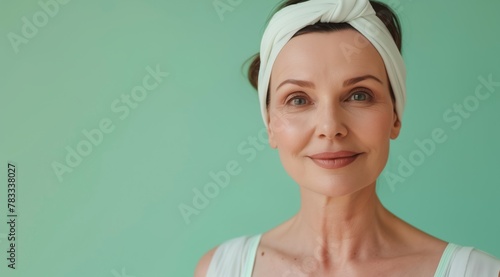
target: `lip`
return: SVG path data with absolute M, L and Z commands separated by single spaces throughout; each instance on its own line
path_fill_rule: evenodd
M 327 152 L 319 153 L 314 155 L 308 156 L 315 164 L 323 168 L 328 169 L 336 169 L 344 167 L 354 162 L 361 153 L 358 153 L 350 151 L 340 151 L 336 152 Z

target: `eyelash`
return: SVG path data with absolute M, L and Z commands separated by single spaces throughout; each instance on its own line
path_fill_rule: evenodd
M 285 102 L 287 105 L 294 105 L 290 103 L 292 102 L 292 101 L 296 99 L 306 99 L 307 102 L 307 100 L 305 96 L 304 98 L 301 94 L 303 93 L 292 93 L 287 99 Z
M 372 96 L 371 92 L 365 90 L 359 89 L 361 90 L 355 90 L 351 95 L 350 93 L 349 99 L 353 96 L 358 94 L 361 93 L 362 93 L 367 96 L 367 100 L 363 100 L 366 101 L 371 101 L 373 97 L 373 94 Z M 357 100 L 353 100 L 351 101 L 355 101 Z
M 362 100 L 363 102 L 372 100 L 373 96 L 371 92 L 363 89 L 356 89 L 351 93 L 347 99 L 348 99 L 348 101 L 360 102 L 362 101 L 350 100 L 354 95 L 356 95 L 362 93 L 367 96 L 367 100 Z M 308 98 L 301 95 L 304 93 L 292 93 L 287 99 L 285 102 L 285 104 L 290 105 L 294 105 L 290 103 L 295 99 L 305 99 L 306 101 L 309 100 L 305 98 Z

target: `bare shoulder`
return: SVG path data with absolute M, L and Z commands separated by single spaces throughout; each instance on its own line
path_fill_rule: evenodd
M 203 255 L 200 259 L 197 265 L 195 270 L 194 277 L 205 277 L 207 274 L 207 272 L 213 256 L 218 247 L 219 246 L 216 246 Z
M 411 238 L 418 248 L 423 249 L 421 250 L 428 253 L 426 254 L 434 254 L 440 256 L 442 256 L 441 255 L 448 244 L 449 243 L 436 237 L 423 231 L 419 230 L 419 235 L 411 237 Z

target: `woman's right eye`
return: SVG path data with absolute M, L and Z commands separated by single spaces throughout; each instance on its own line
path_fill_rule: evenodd
M 299 106 L 306 105 L 308 103 L 306 97 L 298 95 L 294 96 L 293 95 L 285 102 L 288 104 L 294 106 Z

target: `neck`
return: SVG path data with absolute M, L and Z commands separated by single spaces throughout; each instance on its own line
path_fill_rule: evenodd
M 334 263 L 343 263 L 351 260 L 366 259 L 376 254 L 391 237 L 389 231 L 389 224 L 396 222 L 394 215 L 384 208 L 375 192 L 375 183 L 357 192 L 346 196 L 336 197 L 329 197 L 301 188 L 301 207 L 298 213 L 290 221 L 288 231 L 294 233 L 300 237 L 306 252 L 313 253 L 317 260 Z

